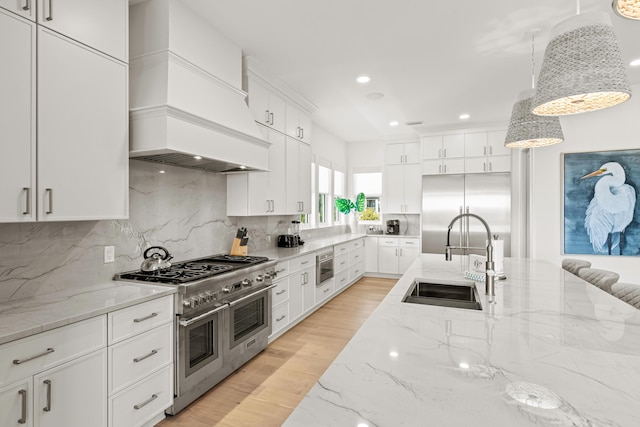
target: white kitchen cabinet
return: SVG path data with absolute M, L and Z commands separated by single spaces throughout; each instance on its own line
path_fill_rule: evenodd
M 396 237 L 386 236 L 378 238 L 378 247 L 379 251 L 378 268 L 378 273 L 397 274 L 403 274 L 411 263 L 419 256 L 420 252 L 420 246 L 419 248 L 420 239 L 416 238 Z
M 465 156 L 468 157 L 489 156 L 510 155 L 510 149 L 503 146 L 506 135 L 506 130 L 499 130 L 501 131 L 479 132 L 468 133 L 464 134 L 465 142 Z
M 334 273 L 335 291 L 342 289 L 348 285 L 352 284 L 360 278 L 364 274 L 365 252 L 365 239 L 361 238 L 334 246 Z
M 128 62 L 128 0 L 23 0 L 31 2 L 37 2 L 38 15 L 37 20 L 38 24 L 48 28 L 124 62 Z
M 421 137 L 422 150 L 423 154 L 423 159 L 429 159 L 462 158 L 465 156 L 464 134 L 450 134 L 446 135 L 442 135 Z
M 30 377 L 4 387 L 0 386 L 0 426 L 7 427 L 33 427 L 33 379 Z
M 0 8 L 3 8 L 35 22 L 35 12 L 36 8 L 35 1 L 37 0 L 0 0 Z
M 286 110 L 284 98 L 277 94 L 256 78 L 257 77 L 249 76 L 245 79 L 246 85 L 245 90 L 249 93 L 248 100 L 249 108 L 255 121 L 269 127 L 284 133 L 286 128 L 285 127 Z
M 156 422 L 164 417 L 164 410 L 173 405 L 174 335 L 175 328 L 173 296 L 169 295 L 109 313 L 108 318 L 108 380 L 107 385 L 109 408 L 109 427 L 137 427 L 149 422 Z
M 383 182 L 383 196 L 382 213 L 420 213 L 421 209 L 421 164 L 405 164 L 403 165 L 387 165 L 384 167 Z
M 34 221 L 36 217 L 36 194 L 35 190 L 36 172 L 36 82 L 33 77 L 36 67 L 36 24 L 0 9 L 0 57 L 4 58 L 0 64 L 0 129 L 2 133 L 0 140 L 0 211 L 0 222 L 13 222 Z M 11 0 L 11 5 L 16 4 L 15 0 Z
M 315 287 L 315 304 L 321 304 L 325 302 L 329 297 L 333 295 L 334 289 L 334 278 L 330 278 L 332 279 L 325 280 L 322 284 Z
M 316 277 L 315 254 L 310 254 L 290 261 L 290 269 L 289 284 L 290 294 L 289 305 L 290 303 L 289 316 L 291 321 L 295 322 L 315 305 L 315 297 Z
M 106 316 L 103 315 L 0 345 L 0 359 L 9 362 L 0 366 L 0 421 L 2 426 L 25 425 L 37 427 L 48 426 L 82 427 L 87 426 L 107 426 L 107 387 Z M 5 414 L 11 414 L 11 418 L 5 423 Z M 24 423 L 16 422 L 24 419 Z
M 311 140 L 311 131 L 312 121 L 310 115 L 304 112 L 290 102 L 286 102 L 285 105 L 286 117 L 285 121 L 286 133 L 289 136 L 310 144 Z
M 34 426 L 43 427 L 84 427 L 88 426 L 107 427 L 106 383 L 107 375 L 107 360 L 106 349 L 102 349 L 34 376 Z
M 465 158 L 456 158 L 454 159 L 437 159 L 423 160 L 422 169 L 422 174 L 425 175 L 452 174 L 457 174 L 464 173 L 465 169 Z
M 416 142 L 417 143 L 394 143 L 386 145 L 385 164 L 390 165 L 396 165 L 420 163 L 420 143 Z
M 37 191 L 38 219 L 44 221 L 113 219 L 128 217 L 128 136 L 127 65 L 79 44 L 46 29 L 38 28 L 38 180 Z
M 286 150 L 285 135 L 261 126 L 260 127 L 265 139 L 272 143 L 269 149 L 269 172 L 254 172 L 243 174 L 231 174 L 227 176 L 227 216 L 236 216 L 282 215 L 287 213 L 286 195 Z
M 286 192 L 287 206 L 286 213 L 293 214 L 309 213 L 311 208 L 311 149 L 310 145 L 290 137 L 286 137 Z
M 465 164 L 464 173 L 478 173 L 501 172 L 509 172 L 511 169 L 511 155 L 503 155 L 501 156 L 491 156 L 468 158 L 465 159 Z

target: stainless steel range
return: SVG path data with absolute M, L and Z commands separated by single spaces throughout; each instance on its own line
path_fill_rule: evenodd
M 274 268 L 276 261 L 264 257 L 215 255 L 209 257 L 187 260 L 150 272 L 140 270 L 117 274 L 115 280 L 144 282 L 177 287 L 175 302 L 176 321 L 175 392 L 174 406 L 165 411 L 169 414 L 176 414 L 190 403 L 214 386 L 265 348 L 272 329 L 271 320 L 271 296 L 272 280 L 276 275 Z

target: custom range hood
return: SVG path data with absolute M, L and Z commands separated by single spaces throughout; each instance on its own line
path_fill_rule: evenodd
M 216 30 L 182 2 L 173 0 L 145 0 L 130 4 L 130 158 L 215 172 L 240 172 L 268 170 L 268 152 L 270 144 L 262 136 L 245 102 L 246 93 L 242 89 L 242 50 Z

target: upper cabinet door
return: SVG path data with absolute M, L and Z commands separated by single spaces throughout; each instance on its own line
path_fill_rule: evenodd
M 4 8 L 14 13 L 16 13 L 30 20 L 35 21 L 36 0 L 0 0 L 0 8 Z
M 40 27 L 38 33 L 38 186 L 39 219 L 44 220 L 85 220 L 126 218 L 128 214 L 128 136 L 127 65 Z
M 494 131 L 488 132 L 487 139 L 488 137 L 488 145 L 489 155 L 510 155 L 513 150 L 504 146 L 505 141 L 507 132 L 506 130 L 501 130 L 499 131 Z
M 470 133 L 464 134 L 464 139 L 465 157 L 471 157 L 484 156 L 488 155 L 487 138 L 487 132 L 478 132 L 474 133 Z
M 38 0 L 38 23 L 75 40 L 116 58 L 124 62 L 128 62 L 128 0 Z
M 35 107 L 36 91 L 34 75 L 35 71 L 35 24 L 0 9 L 0 58 L 0 95 L 0 166 L 0 222 L 35 221 L 35 150 L 36 144 L 35 133 Z

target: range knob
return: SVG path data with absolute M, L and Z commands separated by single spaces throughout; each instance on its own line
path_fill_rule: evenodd
M 263 275 L 258 275 L 257 277 L 256 275 L 255 281 L 259 283 L 263 282 L 264 278 Z
M 277 272 L 275 271 L 268 271 L 265 273 L 265 277 L 268 279 L 272 279 L 277 277 Z
M 247 287 L 252 285 L 252 281 L 248 279 L 245 279 L 241 281 L 241 285 L 244 287 Z M 257 282 L 257 279 L 256 280 Z
M 211 291 L 206 291 L 205 293 L 206 297 L 206 301 L 209 302 L 214 301 L 215 299 L 215 292 Z
M 183 306 L 187 308 L 192 308 L 192 304 L 191 299 L 186 299 L 184 300 L 183 301 Z
M 226 286 L 222 288 L 222 292 L 225 293 L 229 293 L 231 292 L 231 288 L 228 286 Z

